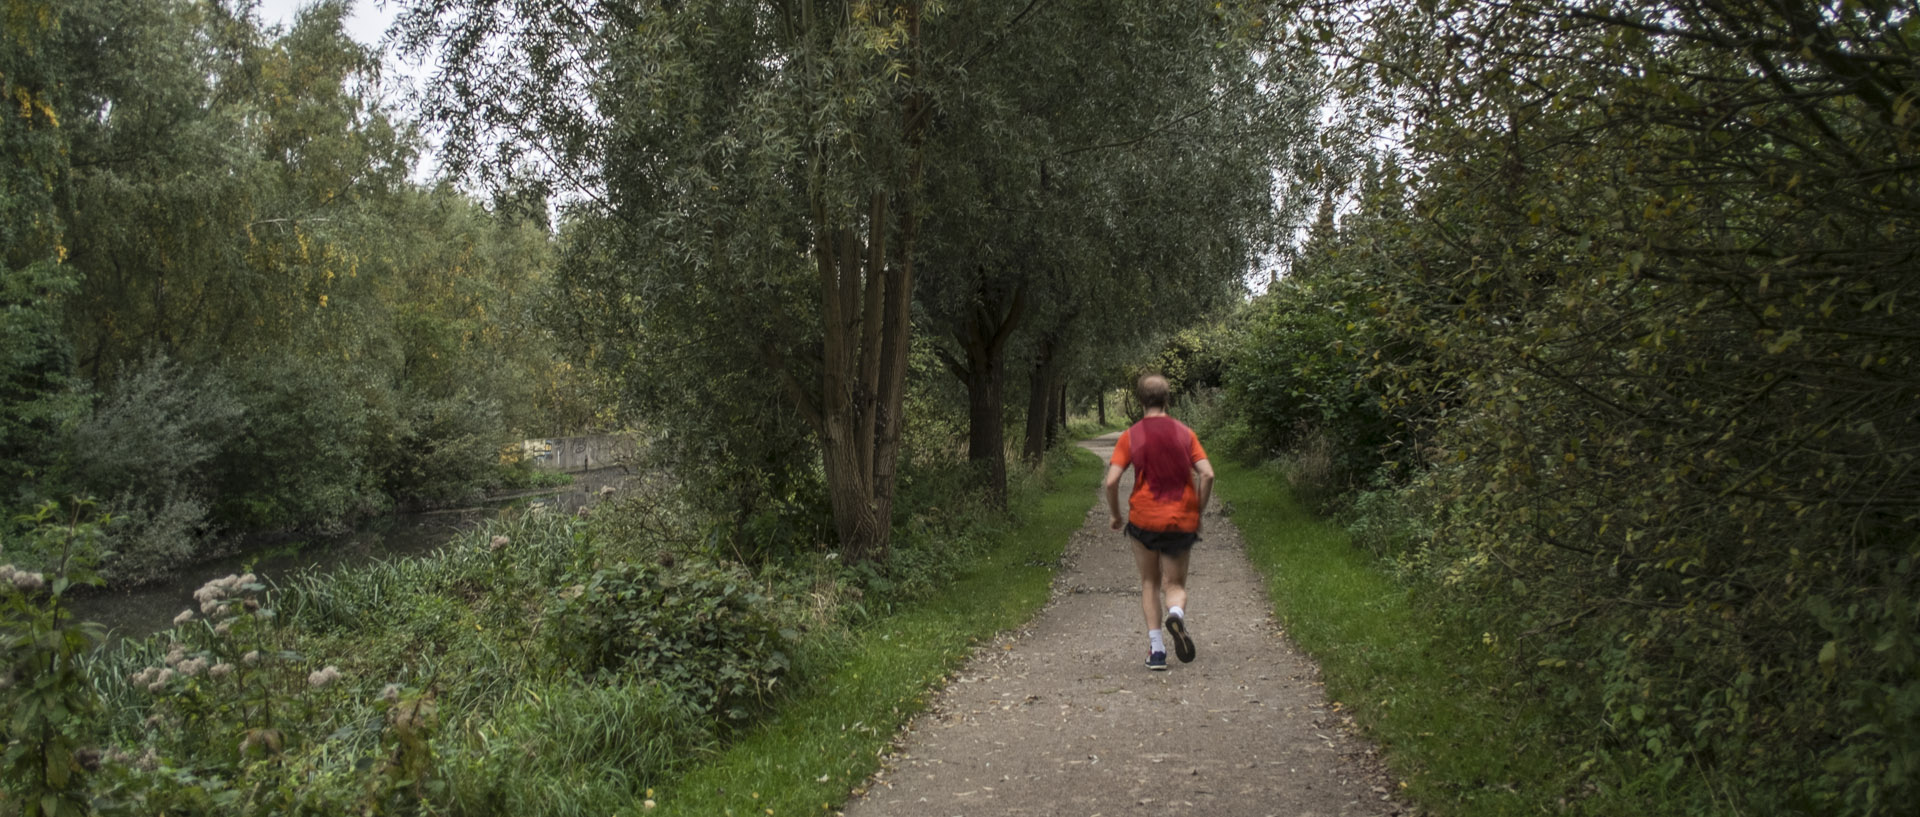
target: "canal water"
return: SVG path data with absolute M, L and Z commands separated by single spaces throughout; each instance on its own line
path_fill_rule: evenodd
M 124 589 L 109 589 L 76 597 L 70 602 L 77 618 L 99 623 L 109 630 L 109 641 L 143 637 L 167 628 L 182 610 L 198 608 L 192 593 L 211 580 L 250 570 L 266 580 L 283 580 L 299 573 L 325 573 L 378 561 L 427 554 L 446 544 L 457 535 L 503 514 L 522 513 L 530 504 L 550 504 L 567 513 L 597 500 L 603 487 L 626 482 L 626 469 L 613 467 L 575 473 L 573 485 L 551 490 L 513 493 L 492 497 L 478 507 L 455 510 L 396 514 L 367 521 L 360 529 L 341 535 L 309 537 L 250 547 L 239 553 L 206 561 L 182 570 L 171 579 Z

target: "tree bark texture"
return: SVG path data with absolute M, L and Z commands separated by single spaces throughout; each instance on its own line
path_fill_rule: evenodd
M 1054 335 L 1046 335 L 1041 338 L 1029 379 L 1029 396 L 1023 455 L 1028 462 L 1037 463 L 1045 453 L 1048 443 L 1049 423 L 1054 394 L 1053 384 L 1059 364 L 1057 352 L 1058 341 Z
M 982 474 L 989 503 L 996 508 L 1004 508 L 1006 501 L 1006 457 L 1003 419 L 1005 376 L 1005 346 L 1025 310 L 1026 287 L 1016 288 L 1010 304 L 1003 312 L 996 302 L 985 301 L 974 309 L 956 338 L 966 354 L 965 364 L 950 366 L 968 387 L 968 461 Z
M 808 410 L 803 390 L 791 387 L 820 436 L 826 480 L 841 552 L 850 562 L 883 560 L 889 547 L 910 340 L 914 242 L 917 236 L 917 217 L 911 194 L 920 173 L 918 154 L 923 128 L 923 102 L 916 90 L 902 101 L 908 146 L 913 158 L 893 194 L 881 189 L 869 194 L 866 217 L 851 225 L 832 222 L 821 193 L 814 193 L 811 207 L 815 231 L 812 248 L 819 280 L 823 326 L 821 389 L 817 410 Z M 917 77 L 919 22 L 916 8 L 908 26 Z M 899 244 L 890 252 L 888 240 L 896 225 Z

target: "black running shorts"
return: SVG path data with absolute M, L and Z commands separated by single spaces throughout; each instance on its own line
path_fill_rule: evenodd
M 1198 533 L 1177 531 L 1152 531 L 1139 528 L 1128 522 L 1125 527 L 1126 534 L 1150 550 L 1170 556 L 1177 556 L 1192 548 L 1199 539 Z

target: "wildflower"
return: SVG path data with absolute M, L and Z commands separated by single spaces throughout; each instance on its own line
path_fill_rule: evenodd
M 254 585 L 259 583 L 255 574 L 251 573 L 247 573 L 238 577 L 237 586 L 242 589 L 247 585 Z
M 600 489 L 599 494 L 604 497 L 615 493 L 617 489 L 615 485 L 605 485 Z
M 329 665 L 309 675 L 308 682 L 311 687 L 316 688 L 323 687 L 339 679 L 340 674 L 335 667 Z
M 232 625 L 234 619 L 225 619 L 215 626 L 214 630 L 217 635 L 224 636 L 230 632 Z
M 144 687 L 150 685 L 155 679 L 160 670 L 156 667 L 149 667 L 131 675 L 128 680 L 132 685 Z
M 12 577 L 12 582 L 15 588 L 21 591 L 37 590 L 44 586 L 44 577 L 41 573 L 22 571 L 16 571 Z
M 15 567 L 11 564 L 0 565 L 0 583 L 11 583 L 12 579 L 16 572 Z
M 258 650 L 253 650 L 243 655 L 242 659 L 243 663 L 250 665 L 258 663 L 262 656 Z
M 147 687 L 148 691 L 154 693 L 160 692 L 176 675 L 175 670 L 171 668 L 165 668 L 160 670 L 151 683 Z
M 134 766 L 143 771 L 153 771 L 159 767 L 157 752 L 153 747 L 148 747 L 144 753 L 135 761 Z
M 502 535 L 496 535 L 491 538 L 489 549 L 492 551 L 497 551 L 507 546 L 510 542 L 509 537 Z
M 186 659 L 186 653 L 184 647 L 175 644 L 163 660 L 168 667 L 176 667 Z
M 190 609 L 186 609 L 174 617 L 173 623 L 176 627 L 192 620 L 194 615 L 194 611 Z
M 576 510 L 576 516 L 583 518 L 587 518 L 590 514 L 590 508 L 582 506 Z
M 235 668 L 233 664 L 223 662 L 212 666 L 208 670 L 209 676 L 216 679 L 225 677 L 233 672 Z
M 177 669 L 182 676 L 191 678 L 196 676 L 207 668 L 208 664 L 207 660 L 203 658 L 196 658 L 182 662 Z
M 400 698 L 400 685 L 396 683 L 390 683 L 384 687 L 380 695 L 380 699 L 390 704 L 397 703 Z

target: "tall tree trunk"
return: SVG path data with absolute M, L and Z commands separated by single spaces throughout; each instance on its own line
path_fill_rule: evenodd
M 1108 422 L 1107 411 L 1107 390 L 1102 389 L 1097 392 L 1097 421 L 1102 428 L 1105 428 Z
M 1065 377 L 1060 377 L 1060 384 L 1054 387 L 1049 409 L 1049 420 L 1047 438 L 1048 446 L 1051 447 L 1056 444 L 1064 434 L 1066 426 L 1066 386 L 1064 382 Z
M 821 395 L 817 410 L 808 410 L 805 392 L 795 381 L 788 384 L 821 436 L 824 468 L 836 531 L 844 557 L 851 561 L 877 561 L 887 556 L 899 450 L 904 423 L 903 407 L 910 340 L 913 260 L 918 224 L 912 192 L 918 186 L 926 107 L 917 88 L 901 102 L 905 136 L 911 159 L 893 197 L 886 190 L 870 193 L 865 220 L 850 225 L 831 222 L 822 192 L 813 193 L 812 213 L 816 231 L 812 248 L 821 288 L 823 328 Z M 911 6 L 908 23 L 914 66 L 911 76 L 919 77 L 919 7 Z M 889 251 L 889 232 L 897 224 L 898 246 Z
M 1002 313 L 997 303 L 986 299 L 971 312 L 962 330 L 954 336 L 966 355 L 965 363 L 948 359 L 949 369 L 965 383 L 968 390 L 968 459 L 985 481 L 985 494 L 992 507 L 1004 509 L 1006 501 L 1006 459 L 1003 421 L 1006 343 L 1019 322 L 1025 308 L 1026 290 L 1024 284 L 1015 290 L 1011 303 Z
M 1055 370 L 1058 366 L 1056 351 L 1057 341 L 1055 335 L 1049 334 L 1042 337 L 1029 378 L 1029 402 L 1026 421 L 1023 455 L 1027 461 L 1037 463 L 1046 451 Z

